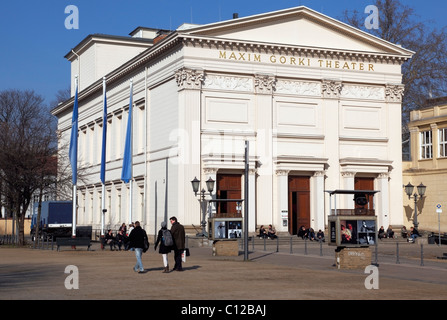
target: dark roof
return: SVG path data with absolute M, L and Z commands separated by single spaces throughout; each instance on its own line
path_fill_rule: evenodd
M 102 34 L 91 34 L 86 37 L 77 45 L 65 55 L 65 58 L 68 58 L 69 55 L 72 54 L 72 51 L 76 51 L 86 43 L 90 41 L 93 37 L 105 39 L 116 40 L 128 41 L 138 43 L 153 44 L 153 39 L 141 38 L 137 38 L 126 36 L 121 36 Z
M 443 96 L 445 97 L 430 98 L 425 101 L 424 108 L 432 107 L 437 106 L 444 104 L 447 104 L 447 96 Z

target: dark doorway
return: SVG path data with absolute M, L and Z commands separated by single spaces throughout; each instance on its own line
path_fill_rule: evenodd
M 310 227 L 310 177 L 296 176 L 289 176 L 288 179 L 289 218 L 289 233 L 293 235 L 297 234 L 299 227 L 303 225 L 306 229 Z
M 355 190 L 374 190 L 374 178 L 364 177 L 355 177 L 355 181 L 354 182 L 355 186 Z M 368 205 L 364 208 L 367 209 L 374 209 L 373 204 L 373 194 L 369 194 L 371 195 L 366 195 L 368 201 Z M 357 204 L 355 207 L 358 208 Z
M 241 174 L 217 174 L 217 188 L 216 195 L 217 199 L 241 199 Z M 216 202 L 217 209 L 217 217 L 241 217 L 236 208 L 238 202 Z

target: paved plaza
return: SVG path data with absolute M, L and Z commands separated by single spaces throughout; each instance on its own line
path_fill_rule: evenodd
M 256 248 L 249 252 L 249 260 L 245 262 L 243 252 L 238 256 L 213 256 L 211 246 L 190 247 L 191 256 L 187 258 L 183 272 L 162 273 L 163 269 L 161 256 L 151 248 L 143 257 L 145 272 L 140 274 L 133 271 L 135 257 L 133 252 L 102 250 L 96 242 L 88 252 L 85 248 L 72 249 L 65 247 L 60 251 L 0 246 L 0 299 L 5 300 L 207 300 L 337 300 L 345 298 L 359 300 L 441 300 L 447 299 L 447 260 L 436 259 L 447 250 L 447 246 L 425 245 L 423 262 L 419 256 L 417 244 L 400 246 L 400 257 L 397 264 L 394 254 L 395 244 L 391 241 L 380 246 L 378 270 L 378 289 L 367 289 L 364 282 L 369 275 L 363 270 L 337 270 L 334 265 L 334 247 L 324 246 L 322 253 L 315 247 L 309 247 L 305 254 L 298 246 L 291 255 L 287 248 L 280 248 L 279 252 L 269 246 Z M 79 289 L 66 289 L 67 278 L 75 275 L 66 266 L 73 266 L 77 269 Z M 173 264 L 173 254 L 169 254 L 171 269 Z

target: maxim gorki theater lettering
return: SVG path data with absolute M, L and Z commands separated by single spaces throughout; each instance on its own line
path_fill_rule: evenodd
M 374 64 L 361 62 L 355 62 L 339 60 L 304 58 L 292 56 L 276 55 L 268 55 L 244 52 L 230 51 L 225 51 L 219 50 L 218 57 L 219 59 L 239 61 L 267 63 L 287 65 L 297 66 L 325 68 L 347 70 L 374 71 Z

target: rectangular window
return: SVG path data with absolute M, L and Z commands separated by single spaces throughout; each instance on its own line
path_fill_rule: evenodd
M 443 129 L 439 129 L 438 133 L 439 137 L 439 157 L 447 157 L 447 128 L 441 128 Z
M 420 159 L 432 159 L 433 157 L 432 133 L 431 131 L 425 131 L 420 133 L 420 149 L 421 153 L 420 155 Z

